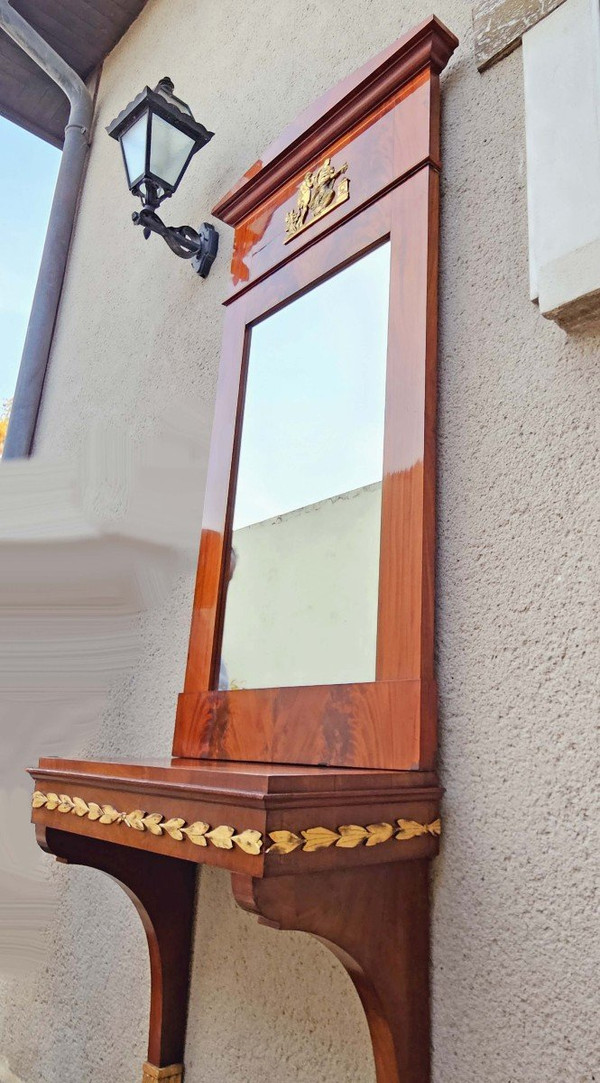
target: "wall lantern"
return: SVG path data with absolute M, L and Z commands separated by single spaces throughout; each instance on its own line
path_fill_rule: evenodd
M 170 249 L 181 258 L 192 259 L 192 267 L 203 278 L 207 277 L 218 250 L 218 233 L 212 224 L 204 223 L 198 232 L 190 226 L 173 227 L 165 225 L 156 212 L 161 203 L 176 191 L 194 154 L 209 142 L 213 134 L 194 118 L 189 106 L 173 94 L 174 85 L 170 78 L 164 76 L 153 90 L 146 86 L 106 129 L 109 135 L 120 142 L 130 191 L 142 200 L 142 210 L 131 215 L 135 224 L 142 225 L 145 239 L 153 232 L 163 237 Z

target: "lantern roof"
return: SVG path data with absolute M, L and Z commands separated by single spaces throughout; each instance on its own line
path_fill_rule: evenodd
M 194 119 L 191 109 L 186 103 L 173 95 L 174 86 L 169 77 L 163 77 L 154 89 L 147 86 L 127 105 L 105 129 L 112 138 L 119 139 L 123 132 L 127 130 L 136 119 L 149 109 L 188 134 L 203 146 L 215 135 L 202 124 Z

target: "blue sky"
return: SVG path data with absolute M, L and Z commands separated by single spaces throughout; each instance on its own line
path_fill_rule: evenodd
M 390 245 L 386 242 L 252 328 L 250 357 L 233 528 L 237 529 L 381 480 L 383 468 L 383 430 L 390 279 Z
M 60 159 L 60 151 L 38 138 L 0 117 L 0 176 L 2 184 L 2 199 L 0 203 L 0 405 L 13 394 L 39 266 Z

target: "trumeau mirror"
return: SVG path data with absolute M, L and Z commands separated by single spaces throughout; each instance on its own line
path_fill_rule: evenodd
M 227 590 L 219 685 L 221 689 L 344 683 L 375 680 L 387 333 L 389 302 L 390 249 L 387 241 L 251 328 L 247 376 L 233 521 L 230 579 Z
M 185 689 L 179 702 L 174 754 L 208 759 L 405 769 L 434 763 L 436 697 L 433 662 L 436 277 L 439 183 L 439 83 L 430 77 L 431 53 L 419 69 L 420 42 L 406 59 L 363 72 L 362 90 L 348 94 L 344 111 L 326 97 L 275 144 L 215 209 L 216 216 L 235 226 L 231 295 L 228 300 Z

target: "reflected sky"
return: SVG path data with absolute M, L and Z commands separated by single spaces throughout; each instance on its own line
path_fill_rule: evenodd
M 381 480 L 382 468 L 390 256 L 388 241 L 253 328 L 234 520 L 234 530 Z

